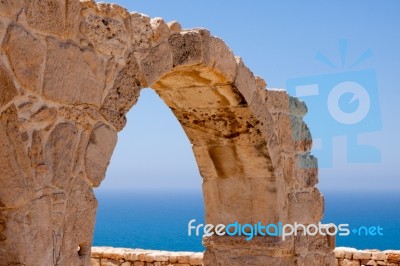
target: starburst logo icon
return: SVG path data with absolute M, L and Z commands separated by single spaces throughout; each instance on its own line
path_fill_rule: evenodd
M 379 131 L 382 127 L 381 123 L 376 74 L 373 69 L 355 70 L 361 66 L 363 62 L 372 57 L 372 51 L 368 48 L 352 62 L 348 64 L 347 59 L 348 44 L 347 40 L 339 40 L 340 67 L 327 56 L 321 52 L 317 52 L 315 58 L 332 69 L 334 73 L 290 79 L 285 83 L 289 93 L 304 100 L 309 108 L 309 112 L 305 119 L 311 128 L 313 135 L 313 152 L 319 159 L 319 167 L 332 167 L 332 155 L 335 136 L 347 136 L 347 151 L 345 155 L 348 163 L 375 163 L 380 161 L 380 150 L 367 143 L 361 145 L 358 138 L 361 134 Z

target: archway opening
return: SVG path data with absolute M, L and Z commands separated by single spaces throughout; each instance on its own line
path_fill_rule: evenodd
M 107 171 L 107 177 L 99 188 L 95 190 L 99 205 L 97 213 L 94 240 L 94 246 L 108 246 L 152 249 L 202 251 L 201 236 L 187 236 L 187 224 L 189 220 L 195 219 L 201 224 L 204 219 L 204 206 L 201 186 L 202 182 L 192 150 L 192 146 L 175 116 L 158 95 L 151 89 L 143 89 L 137 103 L 127 114 L 128 125 L 118 134 L 118 142 L 111 161 Z

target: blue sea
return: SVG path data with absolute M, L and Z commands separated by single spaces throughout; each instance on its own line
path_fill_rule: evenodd
M 201 237 L 188 236 L 187 231 L 188 222 L 192 219 L 196 219 L 196 223 L 204 223 L 204 208 L 202 194 L 198 191 L 183 191 L 178 190 L 162 191 L 127 191 L 100 190 L 95 191 L 99 204 L 97 215 L 93 245 L 151 249 L 175 251 L 203 251 L 204 248 L 201 243 Z M 350 230 L 362 227 L 369 228 L 373 226 L 383 228 L 383 236 L 378 235 L 372 236 L 363 229 L 358 232 L 353 232 L 347 237 L 337 237 L 337 246 L 345 246 L 360 249 L 400 249 L 400 192 L 326 192 L 325 197 L 325 214 L 323 222 L 339 224 L 344 223 L 349 224 Z

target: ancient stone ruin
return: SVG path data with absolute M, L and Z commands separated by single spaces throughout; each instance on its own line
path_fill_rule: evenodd
M 155 90 L 176 116 L 190 140 L 203 181 L 203 190 L 207 224 L 225 224 L 237 221 L 241 223 L 319 223 L 323 214 L 324 200 L 317 188 L 317 161 L 309 152 L 311 145 L 311 135 L 302 118 L 308 110 L 303 102 L 289 96 L 282 90 L 267 89 L 264 80 L 254 76 L 239 57 L 235 57 L 223 41 L 203 29 L 183 30 L 177 22 L 166 23 L 161 17 L 152 19 L 139 13 L 131 13 L 116 5 L 74 0 L 0 0 L 0 261 L 0 265 L 89 265 L 93 230 L 97 205 L 92 188 L 101 184 L 117 140 L 117 132 L 124 128 L 126 121 L 125 115 L 135 104 L 142 88 L 149 87 Z M 203 239 L 206 250 L 203 261 L 204 265 L 238 266 L 243 265 L 335 265 L 334 238 L 327 236 L 299 236 L 283 240 L 278 237 L 257 237 L 247 242 L 244 237 L 213 236 Z

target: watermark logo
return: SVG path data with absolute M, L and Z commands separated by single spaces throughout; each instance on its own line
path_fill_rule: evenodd
M 335 235 L 344 236 L 348 236 L 352 233 L 359 236 L 383 236 L 383 228 L 379 226 L 371 226 L 369 227 L 363 226 L 351 229 L 349 224 L 341 224 L 337 225 L 332 223 L 328 224 L 321 224 L 321 221 L 317 224 L 311 224 L 305 225 L 300 223 L 288 224 L 284 224 L 281 222 L 274 224 L 273 223 L 265 225 L 260 222 L 253 224 L 242 224 L 235 222 L 227 225 L 219 224 L 215 226 L 211 224 L 196 224 L 196 220 L 193 219 L 188 222 L 188 236 L 196 235 L 197 236 L 210 236 L 215 235 L 222 236 L 226 235 L 231 236 L 245 236 L 247 241 L 251 240 L 256 236 L 270 236 L 281 237 L 283 241 L 292 235 L 296 236 L 300 234 L 306 236 L 324 235 L 337 236 Z
M 289 93 L 305 101 L 310 110 L 304 120 L 312 127 L 313 143 L 312 153 L 319 157 L 319 167 L 332 167 L 333 145 L 334 147 L 333 138 L 336 136 L 347 136 L 347 154 L 342 154 L 347 157 L 347 163 L 376 163 L 380 162 L 380 151 L 375 147 L 368 143 L 361 143 L 359 135 L 363 133 L 375 132 L 381 130 L 382 126 L 379 104 L 376 74 L 373 69 L 353 70 L 366 60 L 372 56 L 371 50 L 367 50 L 363 53 L 351 64 L 347 67 L 346 61 L 347 53 L 347 40 L 341 40 L 339 44 L 342 68 L 347 70 L 328 74 L 306 77 L 294 78 L 287 81 L 286 86 Z M 320 52 L 315 55 L 318 60 L 334 69 L 339 69 L 329 58 Z

